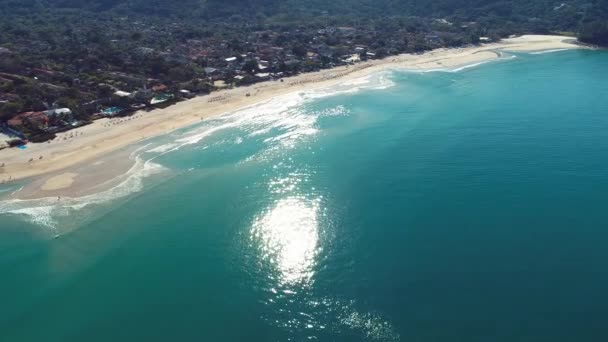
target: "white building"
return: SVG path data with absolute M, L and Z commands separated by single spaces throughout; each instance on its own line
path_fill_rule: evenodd
M 114 93 L 114 95 L 121 97 L 130 97 L 132 94 L 128 92 L 122 91 L 119 90 Z
M 53 109 L 45 111 L 43 111 L 44 114 L 49 117 L 53 116 L 64 115 L 68 115 L 72 113 L 72 111 L 68 108 L 60 108 L 56 109 Z

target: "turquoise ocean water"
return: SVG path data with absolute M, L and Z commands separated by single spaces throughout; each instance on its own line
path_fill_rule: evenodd
M 382 73 L 335 88 L 291 95 L 146 142 L 131 156 L 139 161 L 118 187 L 80 199 L 0 202 L 0 341 L 467 341 L 548 341 L 608 341 L 608 52 L 598 51 L 568 51 L 545 54 L 518 54 L 513 58 L 455 71 Z M 14 192 L 16 185 L 0 191 Z

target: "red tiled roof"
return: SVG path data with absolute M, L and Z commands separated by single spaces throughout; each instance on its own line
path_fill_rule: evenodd
M 163 91 L 167 90 L 167 86 L 163 84 L 159 84 L 161 85 L 157 85 L 152 87 L 152 91 L 157 92 Z

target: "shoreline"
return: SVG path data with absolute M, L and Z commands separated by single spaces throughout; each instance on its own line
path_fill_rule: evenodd
M 584 49 L 585 47 L 576 44 L 571 37 L 557 36 L 534 36 L 528 35 L 474 47 L 437 49 L 421 54 L 406 54 L 313 72 L 286 78 L 282 81 L 267 81 L 248 86 L 217 91 L 209 95 L 194 98 L 163 109 L 158 109 L 148 112 L 138 112 L 130 117 L 118 119 L 100 119 L 87 126 L 60 134 L 52 142 L 27 145 L 27 149 L 6 149 L 0 151 L 0 161 L 6 165 L 0 168 L 0 183 L 34 179 L 35 190 L 26 185 L 29 198 L 55 196 L 63 192 L 74 193 L 71 187 L 78 185 L 79 174 L 69 170 L 106 157 L 112 152 L 119 151 L 140 142 L 191 126 L 206 119 L 228 113 L 233 113 L 283 95 L 330 87 L 383 71 L 394 70 L 426 71 L 461 68 L 500 59 L 503 51 L 522 52 L 535 52 L 568 49 Z M 114 179 L 124 167 L 100 171 L 107 180 Z M 92 189 L 96 184 L 89 184 Z M 92 183 L 90 178 L 86 183 Z

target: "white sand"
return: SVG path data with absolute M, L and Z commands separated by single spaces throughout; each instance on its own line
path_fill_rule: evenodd
M 277 96 L 308 89 L 326 87 L 388 69 L 428 69 L 449 68 L 482 62 L 498 58 L 500 54 L 496 50 L 532 51 L 581 48 L 569 42 L 574 40 L 570 37 L 554 36 L 523 36 L 500 42 L 474 47 L 435 50 L 419 55 L 406 54 L 332 69 L 285 78 L 284 82 L 272 81 L 257 84 L 253 86 L 222 90 L 209 95 L 182 102 L 168 108 L 136 113 L 132 118 L 123 119 L 121 123 L 113 123 L 108 119 L 101 119 L 88 126 L 72 131 L 59 134 L 55 140 L 49 143 L 29 144 L 27 150 L 13 149 L 0 150 L 0 163 L 6 163 L 5 168 L 0 167 L 0 181 L 17 180 L 63 170 L 80 163 L 94 161 L 101 156 L 147 138 L 164 134 L 173 130 L 200 122 L 204 118 L 233 111 Z M 71 186 L 76 175 L 69 173 L 49 179 L 40 190 L 62 189 Z
M 78 176 L 78 174 L 68 172 L 51 178 L 46 181 L 41 187 L 40 189 L 44 191 L 51 191 L 63 189 L 68 188 L 74 183 L 74 178 Z

